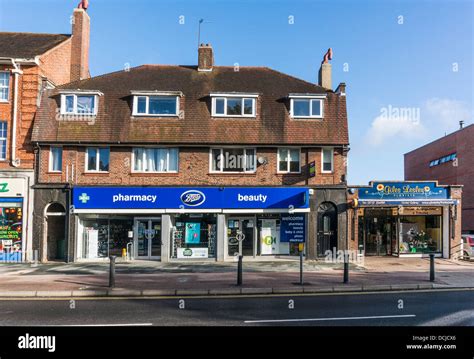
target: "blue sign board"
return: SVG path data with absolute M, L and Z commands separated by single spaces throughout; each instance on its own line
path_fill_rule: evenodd
M 431 200 L 448 199 L 448 193 L 446 188 L 437 186 L 436 182 L 372 182 L 370 187 L 359 188 L 358 193 L 359 199 L 364 201 L 371 200 L 377 201 L 382 200 L 398 201 L 411 200 Z
M 280 242 L 284 242 L 305 243 L 305 216 L 302 214 L 291 214 L 289 215 L 282 215 L 281 219 L 280 232 Z
M 197 188 L 181 187 L 74 187 L 73 192 L 73 205 L 75 209 L 210 209 L 285 209 L 292 208 L 296 209 L 309 208 L 309 196 L 308 189 L 304 188 L 245 187 L 201 187 Z

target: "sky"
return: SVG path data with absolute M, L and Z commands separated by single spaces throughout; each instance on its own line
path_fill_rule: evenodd
M 197 63 L 198 22 L 202 17 L 201 42 L 213 44 L 216 65 L 266 66 L 315 83 L 322 57 L 330 46 L 333 50 L 332 71 L 334 88 L 341 82 L 346 82 L 350 145 L 348 164 L 348 183 L 365 184 L 372 180 L 403 180 L 403 154 L 458 129 L 461 119 L 467 125 L 473 123 L 474 82 L 473 63 L 474 16 L 472 0 L 401 1 L 382 0 L 278 1 L 215 1 L 90 0 L 91 33 L 90 68 L 93 76 L 145 64 L 175 64 L 192 65 Z M 0 31 L 71 33 L 70 14 L 80 0 L 0 0 Z

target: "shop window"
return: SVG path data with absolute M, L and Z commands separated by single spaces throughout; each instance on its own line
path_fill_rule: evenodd
M 22 224 L 23 218 L 22 213 L 21 202 L 17 203 L 0 203 L 0 260 L 17 262 L 22 260 Z
M 129 238 L 129 232 L 133 230 L 133 219 L 127 218 L 105 218 L 87 219 L 81 219 L 82 230 L 81 257 L 89 259 L 100 258 L 105 258 L 111 255 L 121 256 L 122 250 L 127 247 L 127 243 L 133 240 L 133 238 Z
M 274 215 L 262 215 L 257 218 L 257 238 L 258 242 L 257 249 L 257 255 L 298 255 L 298 243 L 289 242 L 285 235 L 281 233 L 282 214 L 276 214 Z M 304 222 L 304 215 L 300 215 L 303 219 Z
M 184 214 L 175 216 L 175 224 L 172 233 L 172 258 L 184 259 L 189 258 L 215 258 L 216 254 L 217 232 L 217 216 L 214 214 Z
M 400 232 L 399 253 L 435 253 L 442 252 L 442 216 L 427 215 L 429 216 L 400 216 Z

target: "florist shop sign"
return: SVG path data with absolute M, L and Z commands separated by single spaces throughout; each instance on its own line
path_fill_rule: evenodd
M 448 197 L 447 188 L 439 187 L 436 182 L 371 182 L 371 187 L 363 187 L 359 189 L 359 199 L 364 200 L 400 200 L 407 199 L 405 200 L 428 199 L 447 199 Z

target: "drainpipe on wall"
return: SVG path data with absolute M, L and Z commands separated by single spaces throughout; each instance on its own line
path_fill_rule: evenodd
M 16 138 L 17 124 L 18 108 L 17 110 L 18 104 L 18 85 L 19 75 L 22 75 L 23 73 L 20 68 L 20 65 L 16 63 L 14 59 L 12 59 L 12 64 L 14 68 L 11 73 L 14 75 L 14 97 L 13 108 L 12 131 L 11 154 L 11 163 L 13 167 L 19 167 L 20 163 L 20 160 L 16 158 Z

